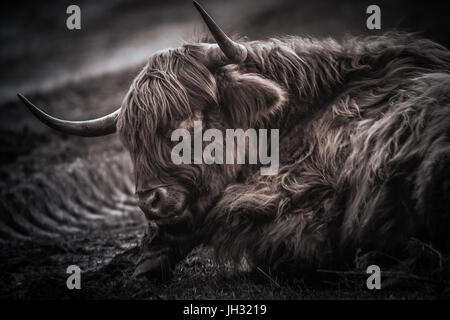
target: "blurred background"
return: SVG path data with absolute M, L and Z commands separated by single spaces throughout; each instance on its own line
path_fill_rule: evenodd
M 53 131 L 39 122 L 16 98 L 16 93 L 21 92 L 52 115 L 71 120 L 88 119 L 106 114 L 117 108 L 138 71 L 155 51 L 200 38 L 207 31 L 190 0 L 72 0 L 20 2 L 7 0 L 0 3 L 0 273 L 0 298 L 64 298 L 79 295 L 90 298 L 136 297 L 143 298 L 286 298 L 361 297 L 369 293 L 351 290 L 306 291 L 303 283 L 278 288 L 265 278 L 261 281 L 226 275 L 228 270 L 215 264 L 208 253 L 197 251 L 180 264 L 175 273 L 175 280 L 162 287 L 149 287 L 148 283 L 127 282 L 133 270 L 134 257 L 144 231 L 145 221 L 137 208 L 130 160 L 116 135 L 89 139 L 70 136 Z M 226 32 L 247 37 L 254 40 L 283 35 L 301 35 L 342 38 L 347 35 L 371 35 L 393 30 L 415 32 L 450 47 L 449 1 L 428 0 L 414 3 L 410 1 L 292 0 L 203 0 L 199 1 Z M 79 265 L 90 280 L 81 294 L 65 289 L 65 268 L 72 263 Z M 381 30 L 367 30 L 366 25 L 366 9 L 371 3 L 381 7 Z M 67 30 L 67 7 L 73 3 L 81 7 L 81 30 Z M 419 290 L 395 293 L 401 297 L 417 297 L 430 294 Z
M 17 91 L 47 90 L 67 82 L 141 63 L 156 50 L 180 45 L 185 40 L 194 39 L 205 30 L 201 21 L 190 0 L 162 0 L 36 1 L 25 4 L 7 0 L 1 3 L 0 58 L 0 100 L 12 99 Z M 366 8 L 371 4 L 380 5 L 382 15 L 382 31 L 397 29 L 420 33 L 445 45 L 449 45 L 448 31 L 450 26 L 448 1 L 413 1 L 399 0 L 395 1 L 307 0 L 230 0 L 226 1 L 204 0 L 202 4 L 228 32 L 246 36 L 252 39 L 260 39 L 285 34 L 341 37 L 346 34 L 362 35 L 378 32 L 366 29 Z M 81 9 L 81 30 L 67 30 L 66 25 L 66 7 L 76 3 Z

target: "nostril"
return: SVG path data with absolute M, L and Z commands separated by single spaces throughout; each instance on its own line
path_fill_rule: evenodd
M 152 199 L 150 201 L 150 206 L 154 209 L 158 208 L 160 204 L 161 200 L 160 192 L 157 189 L 152 195 Z
M 161 187 L 139 193 L 139 205 L 146 215 L 155 215 L 159 216 L 160 215 L 165 214 L 170 206 L 168 203 L 168 196 L 167 189 L 162 187 Z

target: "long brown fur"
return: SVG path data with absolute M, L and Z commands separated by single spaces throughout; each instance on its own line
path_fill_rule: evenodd
M 239 262 L 244 256 L 254 265 L 275 269 L 283 266 L 316 267 L 349 262 L 358 248 L 380 250 L 393 253 L 401 251 L 409 237 L 417 237 L 443 247 L 449 245 L 450 183 L 450 51 L 436 43 L 407 34 L 390 34 L 365 38 L 349 38 L 341 42 L 330 39 L 321 40 L 293 37 L 263 41 L 241 42 L 249 50 L 246 63 L 221 65 L 208 68 L 199 62 L 205 48 L 200 44 L 190 44 L 153 55 L 135 80 L 122 106 L 118 127 L 122 140 L 132 155 L 137 182 L 158 180 L 176 188 L 187 196 L 187 205 L 192 215 L 187 232 L 198 236 L 191 246 L 202 242 L 211 244 L 220 258 L 231 258 Z M 170 159 L 170 134 L 175 128 L 189 126 L 196 119 L 202 119 L 204 128 L 280 128 L 280 170 L 276 176 L 261 176 L 255 166 L 237 165 L 174 165 Z

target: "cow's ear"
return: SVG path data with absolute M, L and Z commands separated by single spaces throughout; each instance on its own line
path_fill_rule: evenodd
M 230 65 L 220 68 L 216 75 L 216 79 L 219 92 L 219 100 L 220 106 L 231 119 L 233 125 L 243 128 L 250 128 L 262 125 L 273 116 L 280 113 L 286 101 L 286 92 L 276 83 L 257 74 L 240 72 L 236 65 Z

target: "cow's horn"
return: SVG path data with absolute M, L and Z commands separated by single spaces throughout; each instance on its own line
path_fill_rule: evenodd
M 194 5 L 199 12 L 206 24 L 212 35 L 216 41 L 220 48 L 227 58 L 234 62 L 240 63 L 246 60 L 247 54 L 247 49 L 242 45 L 230 39 L 221 29 L 208 14 L 196 1 L 192 1 Z
M 48 126 L 62 132 L 74 135 L 88 137 L 94 137 L 106 135 L 116 132 L 116 123 L 117 117 L 120 111 L 120 108 L 113 112 L 103 117 L 95 119 L 83 121 L 72 121 L 62 120 L 51 116 L 46 113 L 33 104 L 26 98 L 22 94 L 17 95 L 28 108 L 37 118 Z

